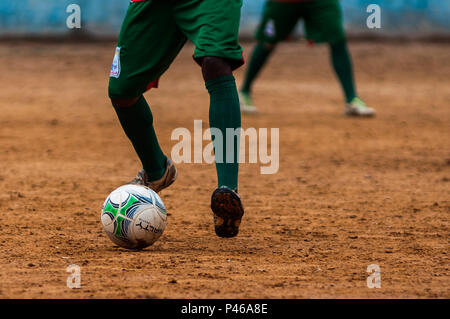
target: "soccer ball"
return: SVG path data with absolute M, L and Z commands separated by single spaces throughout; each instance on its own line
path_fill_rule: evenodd
M 167 219 L 167 215 L 165 207 L 160 197 L 151 189 L 143 186 L 133 185 L 125 185 L 116 189 L 108 196 L 103 205 L 101 215 L 101 223 L 106 233 L 113 242 L 122 247 L 130 249 L 141 249 L 151 245 L 161 236 L 165 228 Z

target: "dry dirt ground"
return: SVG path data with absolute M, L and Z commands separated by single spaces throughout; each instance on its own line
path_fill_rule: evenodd
M 114 246 L 103 232 L 99 219 L 102 202 L 110 191 L 131 179 L 139 168 L 139 163 L 119 124 L 107 98 L 107 82 L 115 43 L 75 44 L 7 42 L 0 45 L 0 186 L 0 298 L 370 298 L 449 298 L 450 128 L 450 46 L 441 44 L 405 43 L 396 44 L 350 43 L 360 95 L 379 112 L 375 119 L 345 119 L 341 91 L 331 70 L 326 47 L 309 48 L 304 44 L 282 44 L 255 86 L 255 101 L 261 112 L 256 116 L 243 116 L 243 128 L 280 128 L 280 169 L 276 175 L 260 175 L 260 164 L 244 164 L 240 171 L 240 189 L 246 209 L 240 235 L 233 239 L 218 239 L 214 233 L 208 200 L 216 182 L 214 165 L 204 164 L 178 164 L 179 180 L 161 195 L 170 213 L 165 234 L 155 245 L 142 251 L 129 251 Z M 177 142 L 170 139 L 173 128 L 186 127 L 192 131 L 194 119 L 202 119 L 207 127 L 208 98 L 198 66 L 191 59 L 193 47 L 188 45 L 160 82 L 160 88 L 147 93 L 155 118 L 155 126 L 165 153 Z M 81 289 L 68 289 L 66 267 L 72 263 L 81 266 Z M 381 269 L 381 289 L 369 289 L 366 284 L 369 264 L 378 264 Z M 244 68 L 236 72 L 237 81 L 241 84 Z M 248 60 L 251 43 L 244 46 Z

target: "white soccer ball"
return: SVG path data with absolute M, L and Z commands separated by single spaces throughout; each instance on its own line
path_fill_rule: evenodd
M 122 247 L 130 249 L 141 249 L 151 245 L 161 236 L 166 226 L 167 216 L 166 210 L 162 200 L 154 191 L 147 187 L 135 185 L 125 185 L 116 189 L 108 196 L 103 205 L 101 215 L 101 222 L 104 229 L 109 238 L 116 244 Z

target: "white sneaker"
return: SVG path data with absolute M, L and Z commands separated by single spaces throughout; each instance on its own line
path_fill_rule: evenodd
M 251 97 L 248 93 L 240 92 L 239 91 L 239 96 L 240 106 L 241 112 L 246 113 L 257 113 L 257 109 L 253 104 L 252 98 Z
M 345 109 L 345 115 L 349 116 L 362 117 L 370 117 L 375 116 L 376 112 L 373 108 L 367 106 L 360 98 L 356 97 L 355 97 L 351 102 L 346 104 Z

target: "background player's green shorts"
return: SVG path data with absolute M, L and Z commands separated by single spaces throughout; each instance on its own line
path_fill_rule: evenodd
M 110 75 L 109 94 L 110 98 L 126 98 L 137 97 L 151 87 L 155 87 L 160 76 L 166 71 L 188 39 L 196 45 L 194 59 L 198 62 L 202 57 L 213 56 L 229 59 L 234 69 L 243 64 L 242 49 L 238 41 L 238 37 L 242 0 L 145 0 L 131 3 L 129 7 L 120 32 L 118 43 Z
M 313 1 L 293 3 L 267 1 L 265 6 L 262 20 L 256 34 L 256 38 L 260 41 L 273 44 L 286 39 L 292 32 L 300 19 L 304 20 L 304 23 L 307 39 L 317 43 L 321 43 L 325 42 L 332 43 L 345 39 L 345 33 L 343 28 L 342 11 L 338 0 L 315 0 Z

